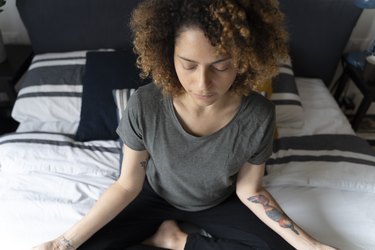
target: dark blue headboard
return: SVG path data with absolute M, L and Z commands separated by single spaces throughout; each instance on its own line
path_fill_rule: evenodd
M 293 62 L 294 71 L 297 76 L 320 78 L 328 85 L 331 82 L 343 51 L 350 37 L 352 31 L 362 11 L 353 4 L 354 0 L 279 0 L 281 10 L 286 14 L 286 23 L 290 36 L 290 51 Z
M 35 53 L 55 52 L 59 52 L 90 49 L 107 48 L 121 49 L 131 47 L 131 35 L 128 23 L 132 9 L 136 6 L 139 1 L 129 0 L 25 0 L 17 0 L 16 5 L 22 20 L 27 30 Z
M 71 51 L 75 50 L 105 48 L 123 49 L 131 47 L 131 37 L 128 24 L 131 11 L 140 0 L 17 0 L 16 4 L 29 35 L 35 53 Z M 362 10 L 355 7 L 352 0 L 279 0 L 281 9 L 286 15 L 286 23 L 290 36 L 290 50 L 296 76 L 314 77 L 323 79 L 325 83 L 329 84 L 333 76 L 341 55 L 360 14 Z

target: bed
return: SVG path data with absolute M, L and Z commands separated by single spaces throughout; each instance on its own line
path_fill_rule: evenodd
M 108 0 L 104 1 L 94 0 L 68 1 L 17 0 L 16 4 L 30 37 L 34 53 L 33 61 L 19 84 L 19 91 L 12 115 L 20 124 L 16 132 L 2 135 L 0 139 L 0 235 L 1 249 L 22 250 L 58 236 L 85 214 L 104 190 L 119 176 L 121 156 L 121 143 L 114 131 L 127 99 L 140 83 L 131 50 L 131 36 L 126 23 L 137 1 Z M 354 6 L 352 0 L 280 0 L 280 8 L 285 12 L 287 28 L 290 34 L 290 63 L 280 64 L 280 74 L 274 79 L 271 100 L 275 103 L 278 136 L 274 142 L 274 152 L 267 164 L 264 183 L 289 216 L 310 234 L 318 239 L 341 249 L 375 249 L 375 153 L 366 141 L 356 136 L 349 123 L 332 97 L 327 87 L 333 77 L 342 52 L 361 11 Z

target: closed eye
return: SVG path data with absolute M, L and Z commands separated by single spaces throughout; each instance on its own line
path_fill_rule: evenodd
M 195 70 L 197 67 L 197 65 L 182 65 L 182 67 L 186 70 Z
M 222 72 L 226 71 L 230 68 L 230 64 L 229 63 L 225 63 L 221 62 L 220 63 L 212 64 L 211 67 L 214 71 Z
M 213 67 L 214 70 L 220 72 L 224 72 L 228 70 L 230 68 L 228 67 L 219 68 L 217 67 Z

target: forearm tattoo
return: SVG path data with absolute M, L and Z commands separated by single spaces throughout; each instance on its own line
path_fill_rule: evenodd
M 277 222 L 278 222 L 281 227 L 285 228 L 289 228 L 295 233 L 299 236 L 299 233 L 295 228 L 292 221 L 286 216 L 286 214 L 281 211 L 281 210 L 274 206 L 270 205 L 270 201 L 266 196 L 262 195 L 257 195 L 255 196 L 249 197 L 248 199 L 250 202 L 259 204 L 263 205 L 263 206 L 268 217 Z
M 147 165 L 147 161 L 145 160 L 140 162 L 140 166 L 145 169 L 146 169 Z

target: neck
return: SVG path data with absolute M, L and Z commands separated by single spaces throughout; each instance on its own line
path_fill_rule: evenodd
M 208 106 L 200 106 L 195 103 L 190 97 L 186 95 L 173 98 L 173 104 L 175 111 L 177 117 L 182 127 L 189 133 L 196 136 L 205 136 L 214 133 L 222 128 L 231 121 L 240 108 L 241 100 L 242 97 L 237 95 L 231 94 L 232 95 L 221 99 L 220 101 Z
M 241 96 L 236 95 L 232 93 L 227 93 L 227 95 L 222 98 L 214 103 L 210 105 L 206 106 L 201 106 L 196 103 L 188 94 L 184 94 L 176 98 L 175 103 L 176 101 L 186 109 L 189 113 L 199 117 L 204 115 L 211 114 L 216 114 L 222 112 L 231 107 L 235 106 L 239 106 L 240 100 L 241 100 Z

